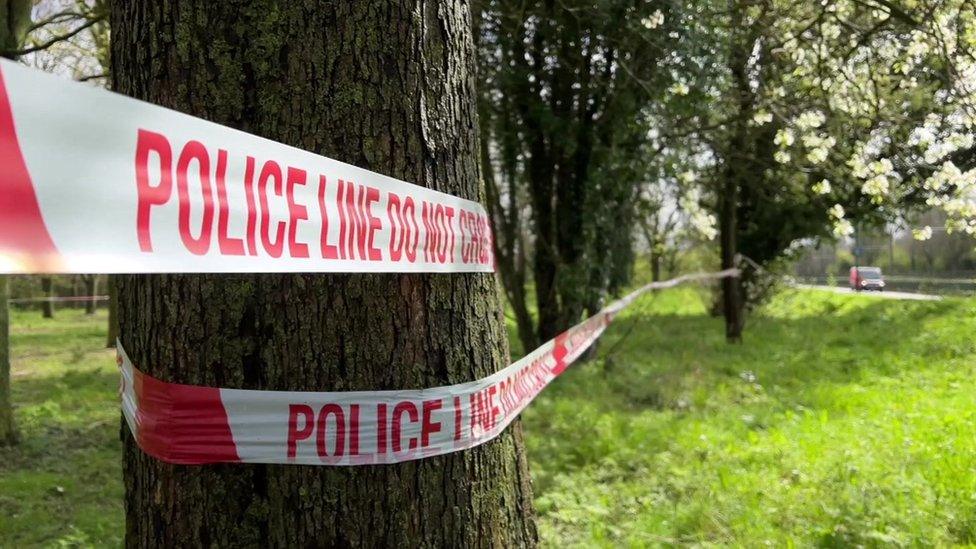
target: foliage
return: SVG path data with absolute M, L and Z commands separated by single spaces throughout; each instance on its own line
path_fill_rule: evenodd
M 660 148 L 684 155 L 700 174 L 703 202 L 719 219 L 722 267 L 731 267 L 740 253 L 768 269 L 771 262 L 792 257 L 802 240 L 841 238 L 852 234 L 854 222 L 869 226 L 892 220 L 923 203 L 944 207 L 952 218 L 976 216 L 976 173 L 943 162 L 971 157 L 973 142 L 970 105 L 976 85 L 976 69 L 971 52 L 974 35 L 972 6 L 966 1 L 866 2 L 851 0 L 804 2 L 768 0 L 702 0 L 686 3 L 672 14 L 685 30 L 664 61 L 681 86 L 672 86 L 667 100 L 647 107 L 659 126 L 655 134 Z M 741 327 L 741 287 L 726 284 L 725 307 L 731 339 Z M 755 272 L 747 268 L 742 279 L 748 285 Z M 964 229 L 964 220 L 950 223 Z
M 666 51 L 669 2 L 616 0 L 551 2 L 540 1 L 485 0 L 477 4 L 481 131 L 488 200 L 495 227 L 499 270 L 520 325 L 534 322 L 526 313 L 527 265 L 531 274 L 539 315 L 532 329 L 519 331 L 525 345 L 532 339 L 545 340 L 578 321 L 584 311 L 595 312 L 604 297 L 624 283 L 633 259 L 631 242 L 637 192 L 636 179 L 642 176 L 646 127 L 642 124 L 643 106 L 655 97 L 657 64 Z

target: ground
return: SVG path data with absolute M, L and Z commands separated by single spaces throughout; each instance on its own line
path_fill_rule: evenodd
M 725 345 L 719 320 L 706 316 L 704 301 L 684 289 L 653 297 L 610 328 L 597 360 L 570 370 L 527 410 L 525 423 L 544 539 L 553 546 L 689 544 L 702 543 L 787 546 L 930 545 L 963 544 L 976 542 L 976 492 L 974 418 L 976 301 L 904 302 L 810 291 L 789 291 L 752 317 L 742 346 Z
M 976 439 L 974 432 L 976 377 L 976 300 L 954 298 L 936 302 L 891 301 L 813 291 L 787 291 L 750 318 L 743 345 L 725 344 L 720 321 L 705 314 L 708 292 L 687 288 L 654 295 L 637 303 L 608 329 L 594 360 L 574 366 L 550 386 L 524 414 L 541 533 L 546 546 L 649 546 L 679 544 L 783 545 L 942 545 L 976 543 Z M 23 443 L 14 449 L 0 449 L 0 547 L 120 545 L 122 532 L 117 375 L 111 351 L 103 350 L 105 314 L 90 318 L 79 311 L 60 311 L 55 321 L 45 321 L 34 311 L 13 314 L 14 396 Z
M 101 311 L 94 318 L 86 316 L 81 309 L 58 311 L 55 320 L 43 320 L 38 311 L 12 311 L 12 384 L 15 413 L 21 441 L 16 448 L 0 448 L 0 547 L 67 546 L 120 546 L 123 532 L 119 407 L 117 393 L 119 375 L 114 359 L 114 351 L 105 349 L 106 312 Z

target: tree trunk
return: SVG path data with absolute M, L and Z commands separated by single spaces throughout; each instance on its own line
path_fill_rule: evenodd
M 107 275 L 108 310 L 108 315 L 107 336 L 106 347 L 111 348 L 115 347 L 119 332 L 117 313 L 118 309 L 118 295 L 116 281 L 116 275 Z
M 32 0 L 5 0 L 0 8 L 0 57 L 5 57 L 11 59 L 16 59 L 16 52 L 21 49 L 31 24 L 31 14 Z
M 0 446 L 16 443 L 17 435 L 13 419 L 11 392 L 9 337 L 8 277 L 0 274 Z M 7 0 L 0 10 L 0 57 L 15 60 L 17 56 L 13 53 L 21 48 L 31 21 L 32 0 Z
M 46 299 L 42 303 L 42 312 L 43 318 L 49 319 L 53 318 L 54 312 L 54 305 L 50 298 L 52 298 L 53 284 L 53 279 L 49 276 L 41 277 L 42 297 Z
M 735 268 L 736 246 L 736 212 L 738 186 L 731 177 L 726 179 L 721 199 L 720 227 L 721 269 Z M 733 277 L 724 277 L 722 281 L 722 310 L 725 321 L 727 342 L 740 342 L 742 336 L 744 305 L 741 293 L 741 286 L 739 278 Z
M 97 275 L 91 274 L 93 275 L 87 275 L 84 279 L 86 295 L 92 298 L 88 301 L 86 301 L 85 308 L 87 315 L 94 315 L 97 308 L 97 302 L 95 298 L 98 288 L 98 280 Z
M 505 178 L 509 184 L 509 192 L 506 205 L 499 191 L 490 150 L 490 142 L 492 134 L 488 127 L 491 120 L 491 110 L 488 100 L 482 96 L 479 100 L 479 115 L 480 159 L 482 172 L 486 185 L 487 208 L 491 217 L 494 236 L 492 242 L 495 255 L 496 268 L 507 298 L 507 302 L 515 315 L 517 330 L 523 353 L 538 347 L 534 329 L 534 322 L 527 305 L 525 261 L 525 248 L 522 239 L 522 229 L 518 221 L 519 203 L 513 178 L 518 177 L 512 161 L 510 169 L 502 169 Z M 510 166 L 507 158 L 503 168 Z
M 0 276 L 0 446 L 16 443 L 16 434 L 13 418 L 10 379 L 9 340 L 9 318 L 7 301 L 8 297 L 8 276 Z
M 660 281 L 661 271 L 661 254 L 652 247 L 650 260 L 651 266 L 652 281 L 656 282 Z
M 745 6 L 732 2 L 730 11 L 732 32 L 730 36 L 731 44 L 728 66 L 734 82 L 735 103 L 738 116 L 734 122 L 725 156 L 725 168 L 722 173 L 722 186 L 719 199 L 719 211 L 721 268 L 725 270 L 736 267 L 739 237 L 739 222 L 738 217 L 741 186 L 746 184 L 750 175 L 745 164 L 751 157 L 747 122 L 752 118 L 755 102 L 751 79 L 748 73 L 747 67 L 757 39 L 754 29 L 744 28 Z M 740 342 L 744 323 L 744 297 L 741 277 L 724 277 L 722 281 L 722 307 L 726 325 L 727 342 Z
M 539 344 L 534 329 L 534 322 L 527 305 L 527 297 L 524 285 L 517 285 L 512 287 L 512 292 L 514 297 L 511 304 L 516 320 L 518 336 L 522 347 L 523 354 L 530 352 L 536 348 Z
M 71 296 L 75 298 L 82 298 L 86 292 L 85 285 L 86 287 L 86 275 L 73 275 L 71 278 Z M 65 307 L 73 309 L 86 306 L 80 300 L 76 299 L 77 300 L 70 301 L 65 304 Z
M 445 192 L 481 200 L 469 4 L 460 0 L 303 3 L 142 0 L 111 3 L 114 90 Z M 508 347 L 493 274 L 392 274 L 294 275 L 180 275 L 118 276 L 119 317 L 122 340 L 134 363 L 152 375 L 168 381 L 216 386 L 274 390 L 368 390 L 421 388 L 473 380 L 505 367 Z M 457 546 L 510 547 L 535 545 L 530 486 L 518 422 L 494 441 L 470 450 L 398 465 L 345 467 L 247 465 L 171 466 L 144 455 L 123 428 L 127 546 Z

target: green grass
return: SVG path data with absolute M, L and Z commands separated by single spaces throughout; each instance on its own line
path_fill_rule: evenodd
M 44 547 L 121 546 L 123 528 L 122 492 L 119 432 L 120 416 L 117 396 L 118 376 L 113 351 L 104 349 L 106 319 L 104 310 L 94 317 L 86 317 L 82 310 L 59 310 L 54 320 L 42 320 L 39 312 L 12 311 L 12 388 L 16 419 L 21 441 L 15 448 L 0 448 L 0 547 Z
M 649 297 L 620 317 L 601 343 L 597 360 L 574 367 L 548 389 L 524 414 L 542 536 L 549 546 L 645 546 L 677 544 L 711 544 L 833 547 L 972 544 L 976 539 L 976 401 L 976 301 L 903 302 L 816 292 L 787 292 L 751 319 L 743 346 L 724 343 L 721 322 L 706 315 L 704 302 L 694 290 L 684 289 Z
M 705 314 L 705 295 L 691 287 L 646 297 L 620 316 L 600 343 L 596 360 L 576 365 L 546 390 L 524 415 L 541 535 L 546 546 L 772 545 L 819 546 L 962 545 L 976 542 L 976 337 L 976 300 L 953 299 L 941 302 L 900 302 L 816 292 L 787 292 L 750 318 L 744 345 L 729 346 L 723 341 L 721 322 Z M 80 312 L 60 311 L 56 321 L 43 321 L 37 312 L 15 313 L 13 335 L 14 400 L 23 443 L 14 449 L 0 449 L 0 547 L 49 546 L 119 546 L 123 533 L 117 374 L 111 350 L 103 350 L 105 317 L 87 318 Z

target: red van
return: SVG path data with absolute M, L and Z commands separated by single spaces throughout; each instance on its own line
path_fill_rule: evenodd
M 885 284 L 880 267 L 873 267 L 859 266 L 850 268 L 849 284 L 851 289 L 855 291 L 870 290 L 883 291 Z

